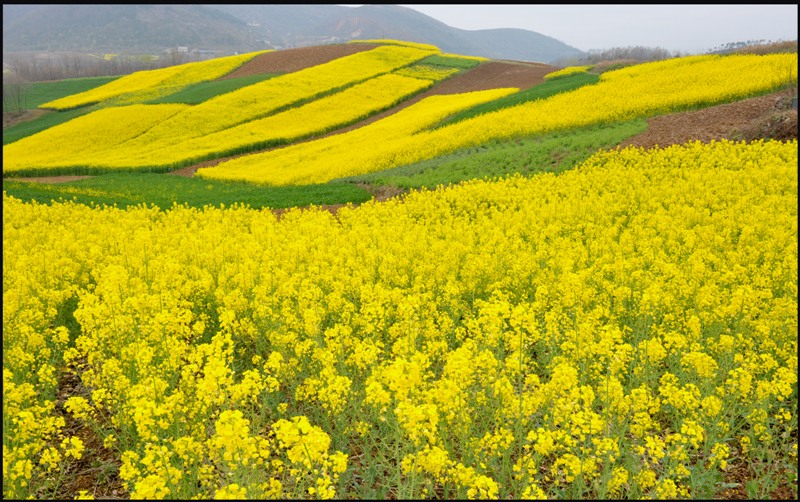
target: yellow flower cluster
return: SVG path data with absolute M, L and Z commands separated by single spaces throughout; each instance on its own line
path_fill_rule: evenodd
M 410 498 L 553 498 L 566 492 L 576 497 L 675 498 L 714 492 L 732 455 L 745 459 L 769 450 L 777 462 L 796 458 L 797 360 L 797 142 L 721 142 L 646 150 L 630 148 L 599 153 L 574 170 L 559 174 L 474 182 L 338 211 L 292 209 L 280 215 L 245 207 L 93 208 L 68 202 L 42 205 L 4 196 L 3 298 L 4 344 L 4 497 L 21 499 L 36 494 L 44 475 L 91 454 L 77 438 L 64 435 L 55 408 L 58 370 L 66 362 L 89 390 L 89 398 L 64 401 L 66 412 L 91 425 L 119 457 L 121 477 L 131 498 L 253 498 L 352 497 L 383 488 Z M 57 322 L 71 309 L 81 329 L 72 336 Z
M 435 82 L 446 78 L 458 72 L 459 68 L 449 68 L 423 64 L 419 64 L 400 69 L 395 71 L 396 74 L 411 77 L 429 80 Z
M 442 53 L 441 55 L 444 57 L 453 57 L 461 59 L 471 60 L 483 62 L 491 60 L 485 57 L 464 55 L 449 53 Z
M 351 40 L 347 43 L 365 43 L 370 44 L 393 45 L 415 48 L 425 50 L 440 52 L 440 49 L 434 45 L 400 40 L 388 39 L 369 39 L 367 40 Z
M 101 109 L 47 129 L 3 147 L 3 173 L 12 173 L 23 170 L 45 170 L 73 166 L 78 167 L 96 164 L 92 159 L 105 157 L 117 150 L 129 138 L 137 136 L 189 107 L 183 104 L 162 104 L 158 105 L 133 105 Z
M 40 108 L 64 110 L 101 102 L 112 105 L 129 103 L 152 99 L 172 94 L 191 85 L 215 79 L 229 73 L 254 57 L 269 51 L 260 51 L 213 59 L 208 61 L 188 63 L 160 69 L 135 72 L 93 89 L 61 98 L 42 104 Z
M 156 144 L 146 148 L 122 145 L 104 145 L 99 141 L 92 142 L 93 138 L 120 141 L 126 134 L 133 135 L 156 123 L 144 120 L 133 122 L 140 114 L 131 107 L 112 108 L 81 117 L 80 125 L 95 134 L 83 134 L 83 141 L 70 143 L 70 132 L 74 127 L 67 125 L 54 127 L 34 137 L 26 138 L 4 148 L 4 154 L 9 160 L 6 171 L 51 167 L 85 166 L 111 170 L 177 166 L 192 160 L 231 153 L 261 145 L 294 140 L 348 123 L 395 104 L 409 95 L 429 87 L 433 82 L 417 78 L 406 77 L 390 73 L 373 78 L 334 94 L 282 112 L 213 133 L 184 141 L 178 144 L 162 147 Z M 150 118 L 162 120 L 184 109 L 188 105 L 149 105 L 143 112 L 146 117 L 150 109 L 164 113 L 152 114 Z M 35 150 L 32 145 L 39 145 L 42 140 L 55 144 L 66 144 L 57 156 L 55 150 Z M 109 137 L 99 134 L 105 124 L 121 131 L 118 136 Z
M 329 62 L 270 79 L 212 98 L 192 107 L 152 128 L 142 135 L 128 141 L 125 146 L 142 145 L 157 145 L 161 147 L 212 133 L 263 117 L 280 109 L 318 97 L 322 94 L 395 70 L 431 55 L 432 51 L 400 46 L 382 46 L 374 49 L 335 59 Z
M 586 65 L 582 66 L 571 66 L 546 74 L 544 77 L 545 80 L 549 80 L 560 77 L 572 75 L 579 73 L 584 73 L 592 69 L 594 65 Z

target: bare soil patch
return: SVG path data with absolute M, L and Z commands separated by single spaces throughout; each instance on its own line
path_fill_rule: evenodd
M 294 48 L 265 53 L 255 57 L 219 80 L 267 73 L 295 72 L 313 66 L 326 63 L 335 59 L 375 48 L 380 44 L 367 44 L 356 43 L 352 44 L 341 44 Z
M 450 94 L 506 87 L 516 87 L 523 91 L 544 82 L 544 76 L 558 69 L 557 67 L 545 64 L 511 61 L 487 61 L 475 67 L 468 71 L 440 83 L 432 90 L 432 94 Z
M 9 113 L 3 112 L 3 128 L 9 127 L 16 124 L 36 119 L 49 111 L 41 109 L 31 109 L 21 112 Z
M 704 142 L 723 139 L 735 140 L 740 139 L 754 140 L 758 137 L 776 137 L 767 129 L 769 121 L 776 115 L 784 115 L 788 117 L 783 121 L 778 120 L 776 124 L 786 130 L 782 137 L 774 139 L 791 139 L 792 132 L 797 139 L 797 112 L 789 109 L 786 91 L 775 93 L 693 111 L 682 112 L 659 116 L 648 119 L 648 127 L 646 131 L 623 142 L 622 147 L 632 145 L 645 148 L 662 147 L 697 140 Z M 793 112 L 794 126 L 790 125 Z M 758 131 L 754 135 L 753 128 Z

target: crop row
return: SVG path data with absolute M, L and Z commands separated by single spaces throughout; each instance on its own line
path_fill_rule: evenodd
M 341 209 L 336 217 L 323 210 L 290 211 L 280 216 L 247 208 L 93 208 L 73 203 L 27 204 L 4 195 L 3 354 L 4 498 L 51 497 L 52 483 L 85 455 L 118 460 L 102 467 L 119 473 L 131 498 L 389 498 L 715 498 L 730 469 L 754 469 L 767 465 L 789 485 L 797 462 L 797 141 L 694 144 L 647 151 L 635 148 L 599 153 L 572 171 L 413 193 L 402 200 Z M 86 392 L 63 396 L 66 376 L 80 379 Z
M 175 92 L 191 85 L 215 79 L 229 73 L 254 57 L 269 51 L 260 51 L 245 54 L 225 57 L 202 62 L 187 63 L 161 69 L 140 71 L 121 77 L 99 87 L 42 104 L 40 108 L 49 108 L 57 110 L 64 110 L 101 102 L 111 105 L 123 104 L 161 97 Z
M 374 82 L 370 80 L 429 56 L 430 52 L 397 46 L 386 46 L 345 57 L 327 63 L 251 85 L 213 98 L 194 106 L 172 104 L 120 107 L 96 111 L 4 147 L 4 172 L 71 167 L 79 169 L 117 169 L 135 166 L 164 170 L 186 157 L 198 157 L 190 149 L 204 144 L 210 154 L 236 150 L 248 144 L 268 144 L 287 140 L 326 130 L 334 125 L 349 123 L 369 113 L 390 106 L 405 97 L 433 84 L 433 79 L 445 78 L 450 72 L 428 73 L 426 80 L 397 76 L 387 76 Z M 298 121 L 286 132 L 270 127 L 287 125 L 287 121 Z M 339 113 L 334 116 L 308 116 L 315 113 Z M 165 157 L 154 156 L 153 151 L 169 151 Z M 221 136 L 232 143 L 216 143 Z M 351 90 L 347 88 L 361 82 L 365 83 Z M 112 129 L 107 128 L 110 121 L 116 121 Z M 83 149 L 88 142 L 93 148 Z M 288 110 L 289 114 L 278 113 Z
M 281 144 L 349 123 L 391 106 L 404 99 L 433 85 L 432 81 L 387 73 L 333 94 L 281 112 L 212 133 L 167 146 L 152 144 L 143 149 L 124 142 L 125 138 L 139 135 L 156 124 L 188 108 L 188 105 L 135 105 L 105 109 L 76 119 L 69 123 L 43 131 L 34 138 L 24 139 L 17 144 L 7 146 L 4 151 L 11 160 L 5 170 L 63 168 L 70 165 L 78 169 L 95 169 L 99 171 L 156 169 L 164 170 L 170 167 L 178 167 L 192 160 L 202 160 L 271 145 Z M 35 149 L 31 146 L 44 143 L 49 145 L 49 149 Z
M 572 75 L 579 73 L 584 73 L 591 69 L 594 65 L 587 65 L 583 66 L 570 66 L 550 73 L 545 75 L 544 79 L 549 80 L 560 77 Z
M 408 145 L 414 141 L 414 134 L 454 113 L 516 92 L 517 88 L 503 88 L 459 94 L 430 96 L 386 118 L 349 132 L 275 150 L 249 155 L 221 163 L 224 168 L 199 168 L 196 175 L 213 179 L 246 180 L 250 182 L 277 185 L 299 185 L 325 182 L 330 180 L 384 169 L 408 162 L 394 156 L 398 150 L 414 148 Z M 272 152 L 279 152 L 286 169 L 271 163 L 271 168 L 264 169 L 265 162 L 271 162 Z M 426 155 L 425 150 L 416 150 L 417 155 Z

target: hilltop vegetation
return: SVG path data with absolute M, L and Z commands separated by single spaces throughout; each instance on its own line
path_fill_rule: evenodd
M 4 130 L 3 363 L 4 498 L 349 499 L 630 499 L 797 498 L 798 202 L 797 141 L 749 122 L 797 115 L 789 104 L 797 89 L 797 53 L 704 55 L 613 67 L 617 62 L 565 68 L 447 54 L 429 43 L 377 39 L 321 50 L 251 53 L 100 82 L 67 82 L 34 89 L 41 116 Z M 724 112 L 740 114 L 745 119 L 718 124 Z M 51 185 L 59 175 L 82 178 Z

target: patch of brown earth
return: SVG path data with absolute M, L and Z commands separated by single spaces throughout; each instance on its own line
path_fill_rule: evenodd
M 3 113 L 3 129 L 19 123 L 33 120 L 48 112 L 48 110 L 38 109 L 32 109 L 17 113 Z
M 646 131 L 623 142 L 622 147 L 632 145 L 645 148 L 662 147 L 697 140 L 704 142 L 723 139 L 756 139 L 756 134 L 745 134 L 751 129 L 769 120 L 776 114 L 781 114 L 787 117 L 785 121 L 778 124 L 786 130 L 785 135 L 791 136 L 791 131 L 797 139 L 797 110 L 790 110 L 785 91 L 779 92 L 693 111 L 682 112 L 659 116 L 648 119 L 648 127 Z M 757 137 L 775 137 L 762 126 Z M 794 118 L 794 127 L 791 126 L 792 113 Z M 774 139 L 792 139 L 786 137 Z
M 53 498 L 57 500 L 72 500 L 82 489 L 97 499 L 128 499 L 129 495 L 119 474 L 121 462 L 113 450 L 104 447 L 102 440 L 94 429 L 83 421 L 77 419 L 65 409 L 64 404 L 69 397 L 80 396 L 90 402 L 90 390 L 84 385 L 77 371 L 68 369 L 60 375 L 55 412 L 66 421 L 62 431 L 63 437 L 77 436 L 85 446 L 85 453 L 79 460 L 71 459 L 59 474 L 59 484 L 48 488 L 54 491 L 47 493 L 40 493 L 38 498 Z M 95 418 L 106 428 L 111 428 L 110 417 L 106 411 L 100 411 Z M 85 366 L 85 358 L 78 365 Z
M 326 63 L 338 58 L 379 47 L 379 44 L 353 43 L 351 44 L 338 44 L 295 48 L 275 51 L 262 54 L 253 58 L 235 70 L 220 79 L 234 78 L 266 73 L 278 73 L 299 71 L 313 66 Z
M 510 61 L 487 61 L 468 71 L 442 82 L 435 86 L 433 94 L 450 94 L 507 87 L 514 87 L 525 90 L 544 82 L 544 76 L 558 69 L 557 67 L 540 63 L 533 63 Z

